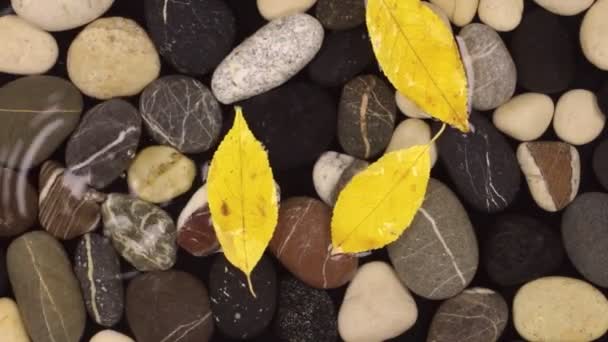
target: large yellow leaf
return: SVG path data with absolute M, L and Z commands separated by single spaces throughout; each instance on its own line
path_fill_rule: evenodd
M 208 174 L 208 201 L 214 228 L 226 258 L 236 267 L 243 271 L 247 277 L 251 291 L 255 296 L 251 283 L 250 276 L 255 266 L 262 256 L 272 236 L 278 220 L 278 208 L 273 175 L 266 151 L 247 126 L 240 107 L 236 107 L 236 115 L 233 126 L 222 141 L 213 157 Z
M 430 8 L 421 4 L 420 0 L 368 0 L 366 14 L 367 26 L 376 57 L 382 69 L 394 86 L 427 113 L 436 118 L 459 129 L 464 132 L 468 132 L 468 91 L 465 70 L 454 38 L 450 30 Z
M 430 154 L 428 145 L 421 146 L 417 145 L 410 148 L 388 153 L 353 178 L 340 194 L 334 209 L 331 225 L 333 253 L 357 253 L 380 248 L 396 240 L 410 224 L 417 211 L 422 204 L 430 176 Z

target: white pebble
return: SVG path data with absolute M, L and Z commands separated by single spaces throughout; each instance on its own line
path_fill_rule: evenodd
M 596 97 L 593 93 L 587 90 L 580 89 L 576 89 L 563 94 L 557 103 L 553 120 L 553 127 L 558 137 L 564 141 L 574 145 L 581 145 L 589 143 L 598 137 L 602 131 L 605 125 L 606 118 L 599 108 Z
M 516 28 L 520 23 L 522 18 L 524 6 L 523 0 L 480 0 L 478 11 L 478 14 L 482 22 L 498 31 L 510 31 Z
M 263 17 L 268 20 L 272 20 L 277 18 L 294 14 L 299 13 L 303 13 L 307 11 L 315 4 L 317 0 L 257 0 L 257 6 L 258 10 Z
M 355 158 L 349 155 L 332 151 L 328 151 L 323 153 L 316 162 L 313 169 L 313 181 L 315 189 L 320 199 L 328 205 L 333 206 L 332 197 L 333 192 L 337 185 L 343 173 L 355 160 Z
M 575 15 L 580 13 L 586 10 L 593 4 L 594 0 L 534 0 L 538 5 L 553 13 L 560 15 L 567 16 Z
M 396 90 L 395 97 L 397 106 L 402 113 L 407 116 L 411 118 L 415 118 L 424 119 L 430 118 L 430 116 L 420 108 L 412 101 L 404 95 L 397 91 Z
M 386 153 L 402 149 L 406 149 L 415 145 L 427 145 L 432 139 L 430 126 L 423 120 L 411 118 L 403 121 L 396 128 L 389 144 L 386 150 Z M 435 165 L 437 158 L 437 150 L 435 142 L 433 142 L 430 149 L 431 159 L 431 167 Z
M 135 342 L 133 339 L 127 336 L 113 330 L 102 330 L 95 335 L 91 338 L 90 342 Z
M 0 336 L 2 341 L 13 342 L 28 342 L 30 341 L 19 310 L 15 301 L 9 298 L 0 298 Z
M 599 68 L 604 70 L 608 70 L 608 22 L 607 18 L 608 10 L 608 0 L 598 0 L 589 10 L 585 15 L 580 28 L 580 40 L 583 53 L 590 62 Z
M 461 27 L 471 23 L 477 11 L 478 7 L 479 0 L 429 0 L 434 4 L 442 8 L 444 12 L 448 15 L 449 19 L 457 26 Z
M 47 31 L 64 31 L 84 25 L 98 18 L 112 6 L 114 0 L 89 0 L 85 1 L 81 0 L 12 0 L 11 3 L 13 8 L 18 15 L 37 26 Z
M 536 93 L 526 93 L 514 97 L 506 103 L 496 109 L 493 116 L 493 122 L 497 129 L 509 136 L 520 141 L 530 141 L 535 140 L 542 136 L 550 125 L 553 118 L 555 107 L 552 99 L 547 95 Z

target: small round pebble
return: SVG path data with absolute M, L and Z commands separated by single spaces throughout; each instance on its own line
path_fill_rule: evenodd
M 258 10 L 262 16 L 269 21 L 277 18 L 287 16 L 298 13 L 304 13 L 308 11 L 312 6 L 314 6 L 317 0 L 293 0 L 289 1 L 281 0 L 257 0 L 257 6 Z
M 477 12 L 479 3 L 479 0 L 431 0 L 431 3 L 436 5 L 440 7 L 448 16 L 451 22 L 455 25 L 461 27 L 471 23 Z
M 416 104 L 407 97 L 398 91 L 395 91 L 395 100 L 398 108 L 402 113 L 408 117 L 412 118 L 425 119 L 429 119 L 430 115 L 425 112 Z
M 102 330 L 93 336 L 88 342 L 136 342 L 128 336 L 113 330 Z
M 119 17 L 110 17 L 97 20 L 85 27 L 72 42 L 68 50 L 67 63 L 67 68 L 70 79 L 84 94 L 97 99 L 105 99 L 135 95 L 142 91 L 144 87 L 158 77 L 160 70 L 160 59 L 155 47 L 144 29 L 131 19 Z
M 538 93 L 524 93 L 514 97 L 507 102 L 496 109 L 493 115 L 493 122 L 497 129 L 503 133 L 511 137 L 520 141 L 531 141 L 540 138 L 545 132 L 551 124 L 555 110 L 555 106 L 553 100 L 549 96 Z
M 98 18 L 110 8 L 115 0 L 92 0 L 84 2 L 81 0 L 31 0 L 27 1 L 17 0 L 11 0 L 12 7 L 19 16 L 46 31 L 63 31 L 75 28 L 86 24 Z
M 580 40 L 583 53 L 588 60 L 597 67 L 603 70 L 608 70 L 608 44 L 605 38 L 608 33 L 608 22 L 606 19 L 606 14 L 608 11 L 608 0 L 598 0 L 590 8 L 585 15 L 580 28 Z
M 419 119 L 415 119 L 406 119 L 399 124 L 394 131 L 385 153 L 386 153 L 402 149 L 406 149 L 415 145 L 425 145 L 430 143 L 432 139 L 430 126 L 424 121 Z M 429 151 L 431 156 L 431 167 L 435 165 L 437 158 L 437 150 L 436 143 L 433 142 Z
M 0 320 L 0 335 L 4 341 L 11 342 L 30 342 L 30 340 L 22 319 L 19 309 L 13 299 L 9 298 L 0 298 L 0 312 L 2 315 L 2 320 Z
M 606 117 L 599 108 L 596 96 L 591 91 L 580 89 L 575 89 L 567 92 L 561 96 L 556 105 L 553 121 L 553 127 L 558 137 L 564 141 L 574 145 L 584 145 L 596 139 L 602 131 L 606 122 Z
M 330 30 L 344 30 L 354 28 L 364 23 L 365 21 L 365 8 L 366 0 L 319 0 L 316 6 L 315 15 L 324 27 Z
M 547 10 L 553 13 L 564 16 L 569 16 L 576 15 L 588 9 L 592 5 L 595 0 L 570 0 L 566 1 L 560 0 L 534 0 L 535 3 Z
M 519 25 L 522 19 L 524 7 L 524 0 L 479 0 L 478 14 L 481 21 L 487 25 L 498 31 L 511 31 Z
M 608 191 L 608 140 L 604 140 L 594 149 L 592 165 L 596 177 L 602 186 Z
M 0 195 L 0 237 L 9 237 L 18 235 L 35 225 L 38 212 L 38 195 L 35 189 L 29 182 L 25 173 L 19 173 L 7 168 L 0 167 L 0 183 L 2 186 L 2 192 Z

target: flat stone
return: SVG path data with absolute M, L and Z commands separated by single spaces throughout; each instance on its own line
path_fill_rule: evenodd
M 177 247 L 176 242 L 176 228 L 170 216 L 163 210 L 147 202 L 121 194 L 110 194 L 102 206 L 102 214 L 104 226 L 104 235 L 111 238 L 113 245 L 120 255 L 140 271 L 166 270 L 172 267 L 176 260 Z
M 53 36 L 15 15 L 5 15 L 0 18 L 0 39 L 3 43 L 3 47 L 0 51 L 0 72 L 22 75 L 37 74 L 41 74 L 46 72 L 54 66 L 57 60 L 59 52 L 57 42 Z
M 261 94 L 279 86 L 295 75 L 309 63 L 321 47 L 324 35 L 323 27 L 315 18 L 306 14 L 295 14 L 274 20 L 264 26 L 238 46 L 226 57 L 214 71 L 211 83 L 211 87 L 215 96 L 222 104 L 229 104 Z
M 333 342 L 337 340 L 337 317 L 333 303 L 329 294 L 325 291 L 312 288 L 292 277 L 286 276 L 279 281 L 279 288 L 278 309 L 275 317 L 273 330 L 278 337 L 285 341 L 302 341 Z
M 608 190 L 608 140 L 604 140 L 594 149 L 593 156 L 592 165 L 594 172 L 596 178 L 604 188 Z
M 126 295 L 126 315 L 129 326 L 137 341 L 174 341 L 178 340 L 182 342 L 206 342 L 210 340 L 214 328 L 207 289 L 201 281 L 186 272 L 172 270 L 161 272 L 150 272 L 138 276 L 130 282 Z
M 588 9 L 594 2 L 594 0 L 573 0 L 569 1 L 553 0 L 534 0 L 535 3 L 547 10 L 553 13 L 560 15 L 567 16 L 576 15 Z
M 141 118 L 137 110 L 129 103 L 120 99 L 115 99 L 100 103 L 88 111 L 74 133 L 68 141 L 65 154 L 67 167 L 71 173 L 86 178 L 88 184 L 98 189 L 106 188 L 125 171 L 135 156 L 141 133 Z
M 193 78 L 177 75 L 160 78 L 147 86 L 140 97 L 140 108 L 143 119 L 148 132 L 158 143 L 172 146 L 184 153 L 198 153 L 205 152 L 215 144 L 219 137 L 222 125 L 222 112 L 219 104 L 211 92 L 205 85 Z
M 590 91 L 582 89 L 574 89 L 563 94 L 559 99 L 556 106 L 553 121 L 553 127 L 558 137 L 564 141 L 574 145 L 584 145 L 596 139 L 601 133 L 606 123 L 606 117 L 599 107 L 595 94 Z
M 177 244 L 191 254 L 198 257 L 206 256 L 216 252 L 221 248 L 212 223 L 207 194 L 207 187 L 204 185 L 195 192 L 181 212 L 177 222 Z
M 501 295 L 489 289 L 476 287 L 468 289 L 457 296 L 442 303 L 433 317 L 428 335 L 428 341 L 445 342 L 461 341 L 465 340 L 475 342 L 494 342 L 498 341 L 507 324 L 509 313 L 507 304 Z
M 354 28 L 364 23 L 365 21 L 365 0 L 319 0 L 315 10 L 315 15 L 324 27 L 330 30 L 342 30 Z
M 10 169 L 0 167 L 0 184 L 2 184 L 2 192 L 0 196 L 0 237 L 9 237 L 18 235 L 24 232 L 30 228 L 36 223 L 36 219 L 38 215 L 38 195 L 35 189 L 29 182 L 25 173 L 16 172 Z
M 606 228 L 608 221 L 606 214 L 608 207 L 608 194 L 594 192 L 583 194 L 577 197 L 564 212 L 561 226 L 563 242 L 569 259 L 578 271 L 587 279 L 593 283 L 603 287 L 608 287 L 608 274 L 605 270 L 605 265 L 608 265 L 608 251 L 605 247 L 608 243 L 608 232 Z
M 605 39 L 608 32 L 608 24 L 605 19 L 605 14 L 608 10 L 608 0 L 597 0 L 586 13 L 580 27 L 580 42 L 584 56 L 594 65 L 598 68 L 604 70 L 608 70 L 608 44 Z
M 86 24 L 96 19 L 106 12 L 113 4 L 115 0 L 92 0 L 85 3 L 79 0 L 41 0 L 27 1 L 11 0 L 12 7 L 19 16 L 46 31 L 63 31 L 72 29 Z
M 36 166 L 49 158 L 78 125 L 83 107 L 83 100 L 81 94 L 69 81 L 53 76 L 30 76 L 21 78 L 6 84 L 0 88 L 0 119 L 0 164 L 13 168 L 28 169 Z
M 534 141 L 520 144 L 517 150 L 517 158 L 523 173 L 526 178 L 532 196 L 538 206 L 545 210 L 552 212 L 558 211 L 566 207 L 576 197 L 579 188 L 581 167 L 579 154 L 576 148 L 566 143 L 549 141 Z
M 278 292 L 276 270 L 270 258 L 263 256 L 256 265 L 251 275 L 251 283 L 256 296 L 252 296 L 244 273 L 232 265 L 221 253 L 214 259 L 209 276 L 209 293 L 214 320 L 217 327 L 226 337 L 237 339 L 248 339 L 259 335 L 268 327 L 275 313 Z
M 102 330 L 93 336 L 89 342 L 136 342 L 132 338 L 120 333 L 113 330 Z
M 341 95 L 338 113 L 338 138 L 341 145 L 347 154 L 362 159 L 367 159 L 376 156 L 384 150 L 390 141 L 390 136 L 394 129 L 396 117 L 396 106 L 392 91 L 386 83 L 376 76 L 372 75 L 357 76 L 345 85 Z
M 463 38 L 469 55 L 471 59 L 474 78 L 473 84 L 472 105 L 477 110 L 484 111 L 494 109 L 508 101 L 513 95 L 515 91 L 517 80 L 517 70 L 510 54 L 498 33 L 488 26 L 482 24 L 474 23 L 466 26 L 460 31 L 459 36 Z M 506 2 L 511 0 L 499 0 Z
M 328 205 L 333 207 L 341 191 L 355 175 L 367 167 L 369 163 L 355 158 L 346 154 L 331 151 L 327 151 L 322 154 L 316 162 L 313 169 L 313 181 L 316 192 L 320 199 Z
M 482 22 L 487 25 L 498 31 L 511 31 L 517 27 L 521 22 L 524 10 L 524 0 L 479 0 L 478 15 L 481 21 Z
M 190 74 L 206 74 L 215 68 L 230 51 L 235 40 L 236 32 L 235 18 L 231 10 L 224 1 L 216 0 L 210 0 L 190 2 L 180 1 L 151 0 L 143 2 L 147 29 L 159 52 L 169 64 L 181 73 Z
M 413 326 L 418 316 L 418 311 L 415 301 L 408 291 L 400 281 L 394 271 L 386 262 L 370 262 L 360 267 L 347 289 L 338 314 L 338 328 L 341 338 L 347 341 L 383 341 L 398 336 Z
M 479 255 L 476 236 L 466 210 L 455 195 L 446 185 L 435 179 L 431 179 L 428 186 L 424 202 L 408 228 L 396 241 L 388 245 L 387 249 L 391 261 L 400 279 L 411 291 L 424 298 L 435 300 L 439 300 L 453 297 L 465 289 L 471 282 L 477 271 L 479 262 Z
M 38 342 L 79 342 L 84 331 L 86 319 L 85 307 L 77 280 L 73 272 L 68 256 L 60 243 L 45 231 L 35 231 L 23 235 L 12 241 L 7 251 L 7 263 L 10 281 L 24 323 L 28 333 L 32 340 Z
M 431 142 L 432 139 L 430 126 L 423 120 L 410 118 L 403 121 L 395 128 L 390 141 L 386 149 L 385 153 L 396 151 L 402 149 L 406 149 L 418 145 L 425 145 L 430 144 L 429 152 L 431 157 L 431 167 L 433 167 L 437 160 L 437 147 L 435 142 Z
M 141 92 L 147 85 L 158 77 L 160 70 L 160 59 L 155 47 L 144 29 L 131 19 L 119 17 L 110 17 L 96 20 L 84 28 L 72 42 L 69 48 L 67 58 L 67 68 L 70 79 L 84 94 L 97 99 L 132 96 Z
M 268 248 L 292 274 L 308 285 L 317 288 L 326 289 L 339 287 L 351 280 L 357 269 L 358 261 L 355 256 L 345 254 L 332 256 L 330 251 L 331 243 L 330 231 L 331 209 L 321 201 L 312 198 L 300 197 L 295 197 L 283 201 L 280 206 L 278 223 Z
M 89 316 L 98 324 L 106 327 L 110 327 L 116 324 L 122 319 L 124 304 L 124 297 L 119 258 L 110 241 L 102 236 L 97 234 L 90 233 L 85 235 L 79 240 L 74 257 L 74 270 L 77 278 L 78 278 Z
M 546 277 L 530 282 L 518 290 L 513 302 L 513 319 L 516 330 L 524 339 L 532 341 L 592 341 L 603 335 L 608 329 L 608 301 L 602 293 L 591 285 L 578 279 L 563 277 Z
M 16 342 L 30 342 L 29 338 L 16 303 L 10 298 L 0 298 L 0 311 L 3 317 L 0 323 L 0 334 L 5 341 Z
M 448 16 L 451 22 L 455 25 L 461 27 L 471 23 L 477 12 L 478 8 L 479 0 L 431 0 L 431 3 L 436 5 L 440 7 Z
M 551 124 L 555 108 L 553 101 L 549 96 L 538 93 L 525 93 L 516 96 L 497 108 L 494 112 L 493 117 L 493 122 L 497 129 L 503 133 L 511 137 L 520 141 L 531 141 L 540 138 L 546 131 Z
M 308 11 L 312 6 L 314 6 L 317 0 L 294 0 L 290 1 L 278 0 L 257 0 L 257 6 L 258 10 L 262 16 L 269 21 L 275 19 L 286 16 L 292 15 L 298 13 L 304 13 Z

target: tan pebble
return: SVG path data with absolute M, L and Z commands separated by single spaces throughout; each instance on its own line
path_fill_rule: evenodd
M 478 13 L 480 21 L 498 31 L 511 31 L 519 25 L 522 19 L 524 7 L 524 0 L 480 0 L 479 4 Z
M 580 40 L 583 53 L 588 60 L 597 67 L 603 70 L 608 70 L 608 41 L 606 37 L 608 34 L 608 20 L 605 19 L 608 12 L 608 0 L 597 0 L 585 15 L 580 28 Z
M 447 15 L 452 22 L 457 26 L 461 27 L 471 23 L 477 11 L 478 7 L 479 0 L 430 0 L 432 4 L 439 6 Z
M 408 117 L 415 118 L 426 119 L 431 117 L 418 106 L 418 105 L 398 91 L 395 92 L 395 98 L 397 106 L 402 113 Z
M 89 342 L 135 342 L 133 339 L 127 336 L 113 330 L 103 330 L 94 335 Z
M 29 342 L 30 340 L 27 333 L 18 308 L 15 302 L 9 298 L 0 298 L 0 336 L 3 341 L 18 342 Z
M 425 145 L 430 143 L 432 137 L 430 126 L 425 121 L 418 119 L 407 119 L 399 124 L 395 130 L 386 151 L 386 153 L 401 149 L 405 149 L 417 145 Z M 437 159 L 437 151 L 436 144 L 433 142 L 430 149 L 431 159 L 431 166 L 434 166 Z
M 514 97 L 506 103 L 497 108 L 493 115 L 493 122 L 497 129 L 515 139 L 522 141 L 531 141 L 540 138 L 551 124 L 555 108 L 553 101 L 550 97 L 544 94 L 534 93 L 526 93 Z
M 605 125 L 606 119 L 605 115 L 600 110 L 595 94 L 587 90 L 581 89 L 575 89 L 567 92 L 561 96 L 556 105 L 555 112 L 553 119 L 553 127 L 558 137 L 564 141 L 574 145 L 581 145 L 586 144 L 596 139 L 601 133 Z
M 316 0 L 257 0 L 257 6 L 258 10 L 263 17 L 268 20 L 272 20 L 277 18 L 286 16 L 298 13 L 304 13 L 314 5 L 318 1 Z
M 565 16 L 569 16 L 578 14 L 586 10 L 593 4 L 594 0 L 534 0 L 535 3 L 549 11 L 556 14 Z

